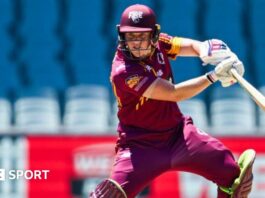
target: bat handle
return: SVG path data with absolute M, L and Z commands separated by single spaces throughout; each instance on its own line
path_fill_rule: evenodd
M 241 78 L 242 78 L 240 74 L 239 74 L 235 68 L 232 68 L 230 71 L 232 75 L 236 80 L 240 82 Z
M 246 80 L 239 74 L 238 73 L 236 69 L 232 68 L 230 71 L 232 75 L 238 82 L 241 86 L 241 87 L 245 89 L 247 93 L 251 96 L 258 106 L 260 106 L 265 112 L 265 96 L 263 96 L 261 92 L 260 92 L 254 87 Z

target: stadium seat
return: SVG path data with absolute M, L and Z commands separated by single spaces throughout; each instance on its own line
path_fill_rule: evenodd
M 207 131 L 208 127 L 208 123 L 207 116 L 206 106 L 203 100 L 199 98 L 193 98 L 191 99 L 179 102 L 178 104 L 180 109 L 183 114 L 187 116 L 191 116 L 195 125 L 199 128 L 203 130 Z
M 31 39 L 25 40 L 25 45 L 24 43 L 23 49 L 20 53 L 20 60 L 24 60 L 28 62 L 37 63 L 42 64 L 42 62 L 45 62 L 53 60 L 53 61 L 57 59 L 56 58 L 60 49 L 60 45 L 59 39 L 55 38 L 52 38 L 48 41 L 42 40 L 38 40 L 38 42 L 32 41 Z
M 253 64 L 254 62 L 252 73 L 255 77 L 257 87 L 260 87 L 265 86 L 265 77 L 264 79 L 265 70 L 264 63 L 265 59 L 264 57 L 265 45 L 259 45 L 254 48 L 252 53 L 253 59 Z
M 251 43 L 250 47 L 251 51 L 249 52 L 253 61 L 252 70 L 253 77 L 255 78 L 257 87 L 265 86 L 265 80 L 264 76 L 265 70 L 264 64 L 265 37 L 264 39 L 265 32 L 265 28 L 264 21 L 265 15 L 264 11 L 265 7 L 265 1 L 261 0 L 255 0 L 253 1 L 249 0 L 248 2 L 247 0 L 248 10 L 247 8 L 248 15 L 247 13 L 248 19 L 247 24 L 250 35 L 249 39 Z
M 21 15 L 22 15 L 20 24 L 17 29 L 18 35 L 23 39 L 22 46 L 17 62 L 25 68 L 26 78 L 32 85 L 41 87 L 46 86 L 51 86 L 57 89 L 65 89 L 68 85 L 66 75 L 64 70 L 63 63 L 58 61 L 58 53 L 63 50 L 62 41 L 58 34 L 60 3 L 52 0 L 43 1 L 39 0 L 23 0 L 21 7 Z
M 163 6 L 159 9 L 161 9 L 159 15 L 158 22 L 161 26 L 161 32 L 165 32 L 173 36 L 176 36 L 189 38 L 198 39 L 197 19 L 198 3 L 196 0 L 177 1 L 163 0 Z M 174 74 L 174 78 L 176 83 L 181 82 L 185 80 L 199 76 L 202 72 L 202 68 L 200 67 L 201 63 L 197 58 L 186 58 L 180 57 L 175 61 L 171 61 L 172 69 Z
M 213 92 L 210 106 L 210 110 L 211 120 L 213 132 L 219 135 L 243 135 L 253 134 L 257 128 L 256 125 L 255 107 L 253 102 L 243 89 L 238 85 L 234 85 L 228 88 L 216 87 Z
M 5 30 L 10 24 L 14 18 L 13 7 L 13 2 L 9 0 L 1 0 L 0 3 L 0 14 L 1 12 L 0 19 L 0 28 L 2 31 L 3 27 Z
M 204 32 L 206 36 L 215 37 L 222 39 L 223 39 L 229 43 L 230 43 L 230 41 L 234 44 L 236 43 L 239 38 L 233 36 L 239 36 L 241 39 L 243 34 L 243 30 L 242 15 L 242 5 L 240 0 L 212 0 L 210 1 L 206 1 L 205 5 L 204 20 Z
M 8 65 L 4 65 L 0 65 L 0 77 L 1 81 L 0 85 L 0 89 L 8 95 L 8 93 L 12 90 L 14 90 L 20 87 L 21 82 L 20 81 L 19 76 L 16 70 L 16 68 L 13 64 L 9 62 Z M 1 60 L 0 59 L 0 64 L 1 64 Z
M 235 52 L 245 65 L 247 71 L 251 71 L 251 67 L 247 63 L 247 42 L 245 38 L 243 16 L 242 2 L 239 0 L 213 0 L 209 1 L 205 1 L 205 9 L 203 15 L 203 33 L 205 38 L 208 39 L 215 38 L 220 39 L 227 43 L 231 50 Z M 249 78 L 249 73 L 251 72 L 246 72 L 245 77 Z
M 71 50 L 71 54 L 70 56 L 72 61 L 71 62 L 73 65 L 73 74 L 75 78 L 77 84 L 99 84 L 105 86 L 110 83 L 109 82 L 109 76 L 111 64 L 110 60 L 109 62 L 104 58 L 104 54 L 98 52 L 91 48 L 91 44 L 87 43 L 85 46 L 85 44 L 81 44 L 73 43 Z M 103 45 L 100 47 L 102 47 L 101 51 L 105 49 Z
M 0 98 L 0 133 L 6 133 L 10 131 L 12 124 L 11 125 L 12 115 L 12 108 L 11 104 L 9 100 L 5 98 Z
M 66 94 L 65 111 L 63 119 L 64 129 L 65 127 L 66 132 L 78 133 L 95 134 L 104 134 L 108 133 L 109 127 L 109 119 L 110 113 L 109 96 L 108 91 L 105 87 L 97 85 L 81 85 L 77 86 L 71 87 L 67 90 Z
M 104 6 L 104 0 L 91 1 L 83 0 L 75 1 L 77 0 L 70 0 L 68 5 L 69 15 L 69 20 L 66 27 L 66 33 L 69 40 L 69 55 L 68 59 L 69 63 L 72 67 L 74 79 L 75 79 L 77 84 L 90 83 L 97 84 L 97 83 L 105 85 L 109 83 L 107 69 L 110 68 L 111 60 L 107 61 L 106 54 L 109 53 L 107 49 L 107 43 L 104 36 L 106 34 L 102 30 L 104 26 L 103 14 L 101 14 Z M 87 79 L 86 81 L 85 74 L 87 74 Z
M 12 36 L 10 33 L 10 29 L 12 26 L 14 21 L 13 2 L 8 0 L 2 0 L 0 3 L 0 44 L 1 48 L 0 53 L 0 77 L 1 81 L 0 88 L 4 92 L 8 92 L 12 89 L 16 88 L 17 87 L 19 83 L 18 76 L 16 72 L 16 67 L 10 58 L 13 48 L 14 44 L 14 40 L 12 40 Z
M 7 28 L 3 27 L 0 27 L 0 39 L 1 49 L 0 58 L 1 62 L 7 62 L 9 58 L 13 43 L 12 39 L 8 33 Z
M 198 1 L 194 0 L 177 1 L 165 0 L 163 2 L 163 6 L 161 7 L 161 11 L 158 23 L 160 23 L 162 32 L 166 32 L 171 35 L 176 36 L 192 38 L 197 38 L 198 36 L 197 23 L 198 23 L 197 18 L 198 20 Z
M 264 45 L 265 43 L 265 37 L 264 39 L 265 31 L 265 26 L 264 22 L 265 14 L 264 12 L 265 8 L 265 1 L 263 0 L 251 0 L 249 1 L 250 3 L 248 9 L 249 15 L 248 13 L 249 19 L 250 31 L 251 35 L 251 39 L 253 42 L 255 46 L 255 47 L 259 45 Z
M 57 1 L 51 0 L 44 0 L 46 1 L 38 0 L 23 0 L 21 4 L 21 9 L 22 19 L 21 24 L 19 27 L 19 32 L 22 37 L 27 41 L 28 40 L 33 43 L 39 42 L 42 41 L 49 41 L 55 37 L 56 35 L 55 34 L 56 28 L 58 24 L 59 12 L 59 5 L 60 5 Z
M 27 67 L 27 71 L 28 73 L 31 86 L 42 87 L 52 87 L 57 90 L 60 91 L 64 91 L 67 87 L 69 85 L 66 76 L 64 69 L 60 65 L 53 62 L 48 63 L 50 64 L 45 65 L 45 62 L 44 65 L 28 65 Z
M 22 90 L 19 97 L 15 102 L 14 106 L 15 116 L 15 127 L 18 132 L 29 133 L 58 133 L 60 129 L 60 110 L 55 91 L 50 88 L 45 89 L 35 88 Z
M 171 66 L 174 77 L 174 82 L 177 83 L 182 82 L 189 79 L 197 77 L 201 75 L 203 70 L 201 61 L 196 57 L 197 58 L 191 57 L 178 57 L 175 61 L 171 61 Z

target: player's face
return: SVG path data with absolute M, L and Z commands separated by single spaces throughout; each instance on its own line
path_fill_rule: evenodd
M 130 51 L 136 58 L 140 58 L 149 56 L 151 53 L 151 39 L 150 41 L 151 36 L 151 32 L 128 32 L 130 33 L 125 33 L 125 39 L 128 47 Z

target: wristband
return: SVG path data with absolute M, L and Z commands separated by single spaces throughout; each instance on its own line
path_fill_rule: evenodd
M 211 84 L 215 83 L 218 79 L 214 71 L 213 71 L 206 73 L 206 76 L 209 81 Z

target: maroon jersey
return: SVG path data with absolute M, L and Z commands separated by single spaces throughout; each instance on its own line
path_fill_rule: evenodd
M 173 78 L 169 58 L 176 58 L 178 52 L 180 47 L 180 38 L 174 37 L 161 33 L 160 35 L 158 44 L 151 58 L 141 61 L 128 59 L 118 48 L 112 64 L 111 80 L 114 92 L 117 98 L 119 109 L 118 114 L 119 122 L 118 131 L 128 133 L 129 131 L 136 130 L 144 131 L 148 132 L 163 131 L 171 129 L 177 126 L 179 122 L 184 119 L 180 111 L 176 102 L 163 101 L 150 99 L 142 96 L 148 87 L 158 78 L 162 78 L 172 82 Z

